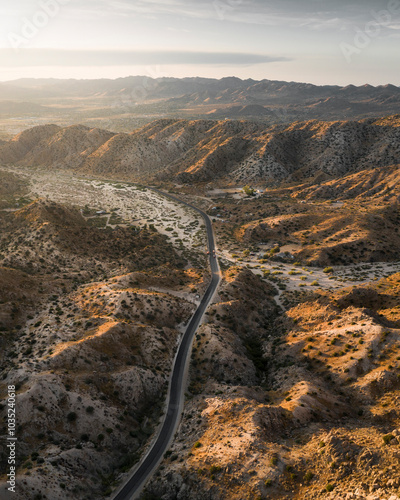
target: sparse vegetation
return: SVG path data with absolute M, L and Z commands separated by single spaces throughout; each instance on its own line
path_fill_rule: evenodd
M 197 152 L 198 173 L 185 172 L 193 153 L 175 170 L 179 195 L 196 202 L 217 217 L 218 254 L 225 279 L 195 338 L 184 415 L 175 441 L 149 486 L 146 496 L 178 495 L 183 483 L 189 497 L 196 490 L 217 498 L 262 498 L 267 493 L 281 498 L 292 494 L 325 498 L 329 492 L 343 497 L 359 488 L 385 498 L 397 494 L 398 394 L 399 274 L 391 261 L 398 259 L 397 168 L 385 162 L 365 171 L 361 169 L 362 145 L 367 141 L 370 161 L 375 161 L 374 148 L 387 134 L 376 119 L 361 124 L 304 123 L 282 128 L 279 141 L 301 144 L 305 133 L 311 149 L 316 136 L 332 145 L 320 157 L 317 171 L 312 159 L 307 160 L 307 183 L 289 184 L 267 188 L 267 192 L 243 197 L 239 191 L 211 201 L 201 190 L 220 163 L 218 136 L 212 150 L 197 123 L 183 125 L 173 120 L 152 125 L 152 136 L 182 133 L 182 149 L 188 136 L 206 141 Z M 57 196 L 70 196 L 83 211 L 44 199 L 31 202 L 31 189 L 14 174 L 4 179 L 16 189 L 4 197 L 0 223 L 0 335 L 6 354 L 2 383 L 13 382 L 29 415 L 22 415 L 19 432 L 28 452 L 19 465 L 29 488 L 42 470 L 59 489 L 78 499 L 88 496 L 87 485 L 70 482 L 69 471 L 82 470 L 89 447 L 96 456 L 96 468 L 87 465 L 92 497 L 110 495 L 118 475 L 137 463 L 160 419 L 179 333 L 194 312 L 194 294 L 203 294 L 211 277 L 206 266 L 204 229 L 199 219 L 172 204 L 157 203 L 154 192 L 118 181 L 71 180 L 57 187 Z M 351 137 L 351 142 L 360 145 L 359 154 L 349 166 L 340 164 L 343 179 L 334 174 L 340 163 L 333 151 L 339 132 L 368 134 L 368 140 Z M 130 162 L 139 134 L 123 135 L 100 132 L 97 141 L 111 140 L 109 153 Z M 285 150 L 257 124 L 258 141 L 286 161 Z M 143 168 L 158 147 L 145 129 L 140 132 L 145 140 Z M 212 123 L 227 140 L 234 126 L 238 137 L 246 123 Z M 108 167 L 105 157 L 86 158 L 84 150 L 80 159 L 88 169 Z M 223 145 L 223 161 L 229 171 L 238 149 Z M 321 161 L 330 166 L 330 178 L 309 181 L 321 169 Z M 250 170 L 245 144 L 240 162 Z M 202 188 L 191 186 L 194 174 L 202 178 Z M 53 130 L 77 138 L 76 130 Z M 159 170 L 157 155 L 151 157 L 155 173 Z M 37 170 L 38 178 L 49 180 L 50 174 Z M 110 198 L 101 197 L 102 185 L 107 186 Z M 77 187 L 84 185 L 87 192 L 81 199 Z M 51 422 L 52 429 L 42 430 L 43 422 Z M 84 144 L 87 130 L 83 128 L 79 136 Z M 36 180 L 36 189 L 45 195 L 46 183 L 42 189 Z M 340 191 L 340 202 L 328 198 Z M 135 196 L 142 196 L 140 204 L 134 205 Z M 379 469 L 379 483 L 373 473 Z

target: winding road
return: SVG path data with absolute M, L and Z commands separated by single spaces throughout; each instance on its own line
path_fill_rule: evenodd
M 215 240 L 211 220 L 205 212 L 189 204 L 170 194 L 161 191 L 155 188 L 149 188 L 161 195 L 183 204 L 200 213 L 205 221 L 208 241 L 208 248 L 210 255 L 210 266 L 212 274 L 211 281 L 197 309 L 191 319 L 183 336 L 176 355 L 170 381 L 165 417 L 157 438 L 144 459 L 128 480 L 117 492 L 113 498 L 115 500 L 131 500 L 137 498 L 146 482 L 155 471 L 171 443 L 179 423 L 183 409 L 184 395 L 192 343 L 195 333 L 201 322 L 203 316 L 214 295 L 221 280 L 221 275 L 218 263 L 217 257 L 213 255 L 215 251 Z

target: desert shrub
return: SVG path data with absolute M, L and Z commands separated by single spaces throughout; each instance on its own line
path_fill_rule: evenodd
M 309 471 L 307 471 L 304 476 L 304 480 L 307 484 L 308 483 L 312 480 L 314 476 L 313 472 Z
M 278 458 L 279 457 L 275 456 L 271 458 L 270 463 L 271 466 L 276 466 L 278 463 Z
M 77 417 L 77 414 L 74 412 L 69 412 L 67 415 L 67 420 L 70 422 L 76 421 Z
M 394 437 L 392 434 L 388 434 L 383 436 L 383 440 L 385 445 L 388 445 Z
M 210 468 L 210 473 L 213 474 L 217 473 L 221 471 L 221 467 L 220 466 L 212 465 Z

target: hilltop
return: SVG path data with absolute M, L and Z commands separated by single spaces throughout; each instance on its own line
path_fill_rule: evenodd
M 268 126 L 248 121 L 175 120 L 171 119 L 157 120 L 131 133 L 114 133 L 78 125 L 62 128 L 52 125 L 35 127 L 20 134 L 0 147 L 0 161 L 9 164 L 73 170 L 74 172 L 138 182 L 172 182 L 191 185 L 211 183 L 219 185 L 254 183 L 261 185 L 277 185 L 281 183 L 311 181 L 323 178 L 330 179 L 369 169 L 386 167 L 400 163 L 400 120 L 397 115 L 383 119 L 336 122 L 320 122 L 315 120 L 284 125 Z

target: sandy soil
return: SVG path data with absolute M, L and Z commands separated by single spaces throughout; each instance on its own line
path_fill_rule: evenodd
M 113 212 L 112 220 L 109 213 L 103 215 L 105 225 L 115 226 L 115 222 L 121 224 L 142 226 L 146 224 L 153 224 L 159 232 L 168 236 L 174 246 L 191 250 L 198 248 L 203 252 L 206 241 L 206 234 L 203 220 L 197 212 L 165 198 L 148 189 L 142 189 L 130 184 L 124 183 L 79 178 L 63 172 L 52 172 L 36 169 L 20 169 L 0 167 L 3 170 L 17 173 L 30 182 L 30 198 L 41 197 L 81 208 L 86 207 L 98 211 Z
M 350 286 L 358 285 L 381 279 L 395 273 L 400 272 L 400 262 L 388 263 L 384 262 L 380 263 L 365 263 L 348 266 L 334 266 L 332 272 L 326 273 L 322 268 L 295 266 L 292 264 L 274 262 L 261 264 L 257 262 L 257 257 L 250 257 L 240 260 L 232 257 L 230 252 L 222 250 L 219 255 L 229 263 L 234 263 L 250 269 L 255 274 L 264 276 L 267 281 L 273 276 L 277 291 L 275 298 L 278 305 L 285 309 L 280 299 L 280 297 L 284 291 L 302 291 L 323 289 L 326 290 L 334 290 Z

